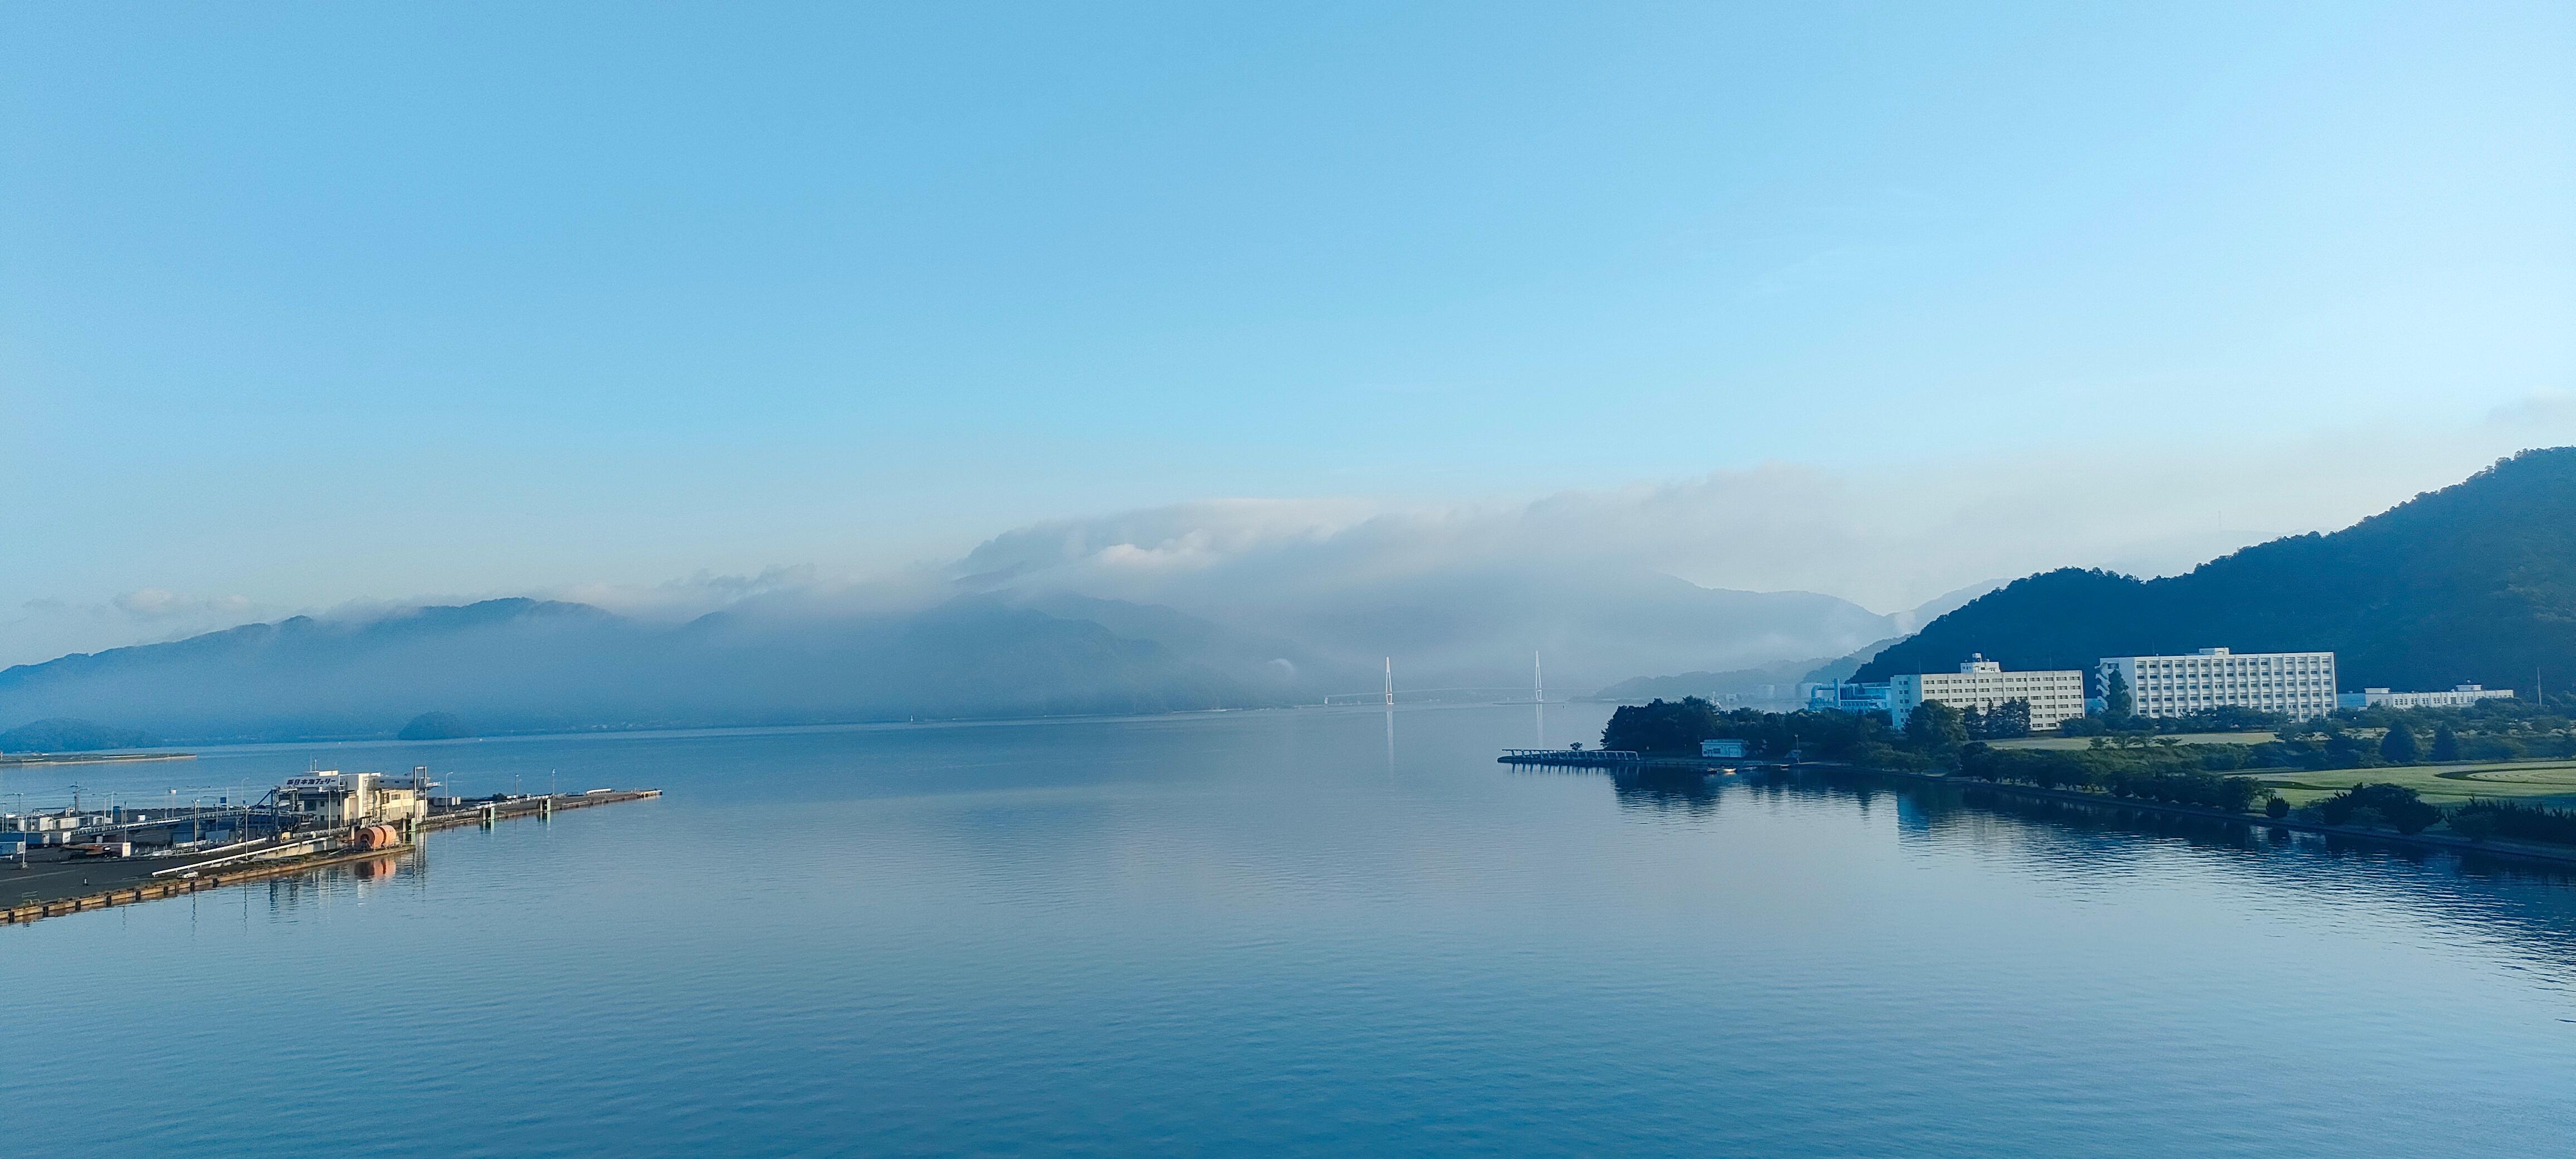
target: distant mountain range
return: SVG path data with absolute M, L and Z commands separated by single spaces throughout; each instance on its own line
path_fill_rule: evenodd
M 1692 671 L 1674 675 L 1631 678 L 1600 690 L 1594 697 L 1605 700 L 1634 701 L 1697 696 L 1715 700 L 1786 702 L 1795 700 L 1799 684 L 1847 680 L 1861 665 L 1917 628 L 2005 585 L 2005 580 L 1992 580 L 1951 591 L 1919 606 L 1881 618 L 1891 634 L 1840 656 L 1785 660 L 1725 671 Z
M 1330 693 L 1373 693 L 1391 655 L 1403 690 L 1528 688 L 1532 652 L 1544 650 L 1553 687 L 1580 687 L 1634 661 L 1766 660 L 1844 650 L 1888 634 L 1890 619 L 1822 594 L 1720 591 L 1641 571 L 1483 566 L 1422 571 L 1217 608 L 1212 616 L 1023 580 L 900 610 L 848 611 L 826 599 L 768 598 L 674 624 L 622 616 L 585 604 L 516 598 L 419 609 L 368 619 L 297 618 L 0 670 L 0 724 L 79 721 L 89 732 L 55 727 L 43 740 L 153 737 L 168 743 L 537 731 L 1145 713 L 1310 703 Z
M 2219 645 L 2242 651 L 2333 649 L 2344 688 L 2442 689 L 2463 681 L 2529 690 L 2536 668 L 2576 689 L 2576 447 L 2526 451 L 2459 484 L 2423 495 L 2339 532 L 2290 537 L 2247 548 L 2178 576 L 2153 580 L 2073 568 L 2031 576 L 1967 604 L 1884 650 L 1856 673 L 1858 680 L 1882 680 L 1896 673 L 1947 671 L 1974 652 L 2014 668 L 2089 668 L 2102 656 L 2180 653 Z
M 1874 655 L 1900 638 L 1894 637 L 1876 642 L 1847 656 L 1806 658 L 1719 672 L 1692 672 L 1666 676 L 1632 678 L 1596 692 L 1596 699 L 1616 701 L 1673 700 L 1694 696 L 1721 702 L 1733 701 L 1758 706 L 1762 703 L 1788 703 L 1797 699 L 1800 686 L 1812 682 L 1843 681 Z
M 1787 701 L 1795 697 L 1797 687 L 1815 672 L 1833 665 L 1833 658 L 1816 657 L 1716 672 L 1701 671 L 1654 677 L 1638 677 L 1617 683 L 1594 694 L 1596 699 L 1620 701 L 1673 700 L 1694 696 L 1723 702 L 1730 698 L 1745 701 Z
M 82 719 L 54 717 L 35 721 L 0 733 L 0 753 L 35 752 L 78 752 L 140 747 L 151 743 L 153 738 L 140 730 L 119 729 Z
M 671 627 L 640 622 L 580 604 L 514 599 L 421 609 L 360 623 L 303 618 L 0 670 L 0 720 L 78 717 L 184 741 L 390 735 L 423 712 L 451 712 L 475 732 L 757 724 L 1190 710 L 1285 701 L 1287 688 L 1255 670 L 1229 672 L 1092 623 L 971 596 L 903 616 L 779 622 L 724 611 Z
M 1815 679 L 1949 669 L 1976 651 L 2016 668 L 2089 667 L 2099 656 L 2226 646 L 2242 650 L 2335 649 L 2346 687 L 2527 686 L 2535 665 L 2576 684 L 2576 447 L 2529 452 L 2342 531 L 2272 541 L 2157 581 L 2073 568 L 1965 590 L 1891 617 L 1818 593 L 1717 590 L 1584 554 L 1455 549 L 1418 523 L 1372 521 L 1344 531 L 1269 535 L 1232 548 L 1196 532 L 1085 525 L 995 539 L 932 589 L 861 611 L 819 593 L 769 595 L 675 624 L 573 603 L 514 598 L 349 619 L 303 617 L 0 670 L 0 747 L 68 747 L 149 736 L 168 742 L 478 733 L 1155 712 L 1282 705 L 1377 689 L 1384 657 L 1394 656 L 1399 690 L 1513 694 L 1529 686 L 1532 652 L 1544 652 L 1551 690 L 1598 688 L 1611 697 L 1708 695 Z

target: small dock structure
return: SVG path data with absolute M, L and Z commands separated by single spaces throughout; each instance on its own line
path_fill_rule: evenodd
M 1509 749 L 1499 759 L 1499 763 L 1523 765 L 1611 768 L 1635 767 L 1646 763 L 1642 753 L 1625 750 L 1589 750 L 1569 749 Z
M 1529 767 L 1592 768 L 1621 772 L 1725 774 L 1794 767 L 1798 762 L 1794 752 L 1788 760 L 1756 759 L 1735 755 L 1707 755 L 1700 757 L 1650 756 L 1629 750 L 1589 750 L 1569 749 L 1508 749 L 1496 760 L 1503 764 Z
M 166 810 L 6 817 L 9 856 L 0 859 L 0 926 L 187 893 L 383 858 L 410 850 L 429 831 L 529 817 L 549 818 L 556 811 L 658 798 L 661 791 L 596 789 L 581 793 L 436 798 L 423 769 L 412 779 L 313 773 L 295 779 L 258 804 L 232 806 L 219 815 Z

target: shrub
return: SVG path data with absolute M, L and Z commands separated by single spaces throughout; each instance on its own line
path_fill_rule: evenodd
M 2093 715 L 2088 715 L 2062 719 L 2057 726 L 2059 734 L 2063 736 L 2086 736 L 2099 737 L 2108 731 L 2109 727 L 2104 717 Z
M 2355 786 L 2319 803 L 2320 814 L 2327 823 L 2338 825 L 2365 825 L 2386 824 L 2406 834 L 2418 833 L 2443 817 L 2440 809 L 2422 801 L 2414 790 L 2394 784 L 2374 783 Z
M 2454 809 L 2448 818 L 2449 827 L 2474 841 L 2488 835 L 2564 844 L 2576 844 L 2576 810 L 2559 809 L 2513 802 L 2481 799 Z
M 2323 746 L 2328 768 L 2353 768 L 2364 767 L 2373 763 L 2372 755 L 2361 740 L 2348 733 L 2338 730 L 2329 734 Z
M 2275 795 L 2268 800 L 2265 807 L 2265 815 L 2271 819 L 2278 820 L 2286 818 L 2291 810 L 2287 799 Z
M 2032 732 L 2030 705 L 2027 699 L 2015 698 L 2003 703 L 1984 715 L 1982 737 L 1994 739 L 2009 739 L 2029 736 Z
M 1998 750 L 1972 744 L 1960 754 L 1963 774 L 1989 780 L 2022 782 L 2048 788 L 2093 788 L 2116 796 L 2239 811 L 2247 809 L 2267 791 L 2247 778 L 2222 776 L 2206 767 L 2212 759 L 2203 746 L 2152 747 L 2131 749 L 2097 748 L 2078 751 Z M 2237 757 L 2220 757 L 2220 764 L 2232 764 Z
M 2477 734 L 2462 739 L 2461 748 L 2463 759 L 2474 761 L 2507 761 L 2520 759 L 2527 755 L 2527 750 L 2523 743 L 2510 737 L 2491 734 Z
M 1961 713 L 1950 705 L 1935 701 L 1928 701 L 1912 709 L 1903 732 L 1908 747 L 1936 758 L 1956 753 L 1970 738 Z
M 2420 756 L 2418 740 L 2410 728 L 2401 722 L 2390 726 L 2383 736 L 2379 751 L 2382 759 L 2392 765 L 2408 765 L 2416 763 Z

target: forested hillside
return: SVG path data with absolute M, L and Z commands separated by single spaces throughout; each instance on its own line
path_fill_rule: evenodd
M 2338 653 L 2342 687 L 2444 688 L 2464 680 L 2528 691 L 2537 668 L 2576 689 L 2576 447 L 2526 451 L 2451 487 L 2423 495 L 2339 532 L 2291 537 L 2246 548 L 2179 576 L 2147 581 L 2098 571 L 2065 569 L 2025 578 L 1942 617 L 1864 665 L 1857 678 L 1880 681 L 1895 673 L 1950 670 L 1970 653 L 1981 652 L 2011 668 L 2088 668 L 2101 656 L 2181 652 L 2217 645 L 2244 651 L 2330 649 Z

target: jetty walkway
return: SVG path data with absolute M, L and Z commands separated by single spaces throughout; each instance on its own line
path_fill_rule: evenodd
M 271 854 L 268 860 L 239 860 L 240 854 L 223 852 L 177 857 L 85 858 L 20 866 L 0 861 L 0 925 L 18 924 L 82 911 L 129 904 L 400 855 L 418 847 L 416 843 L 366 850 L 340 848 L 335 833 L 293 839 L 260 853 Z M 470 825 L 488 826 L 502 820 L 547 816 L 556 811 L 658 798 L 661 790 L 648 789 L 531 796 L 483 802 L 433 813 L 417 826 L 422 833 Z M 277 855 L 300 845 L 317 847 L 312 853 Z

